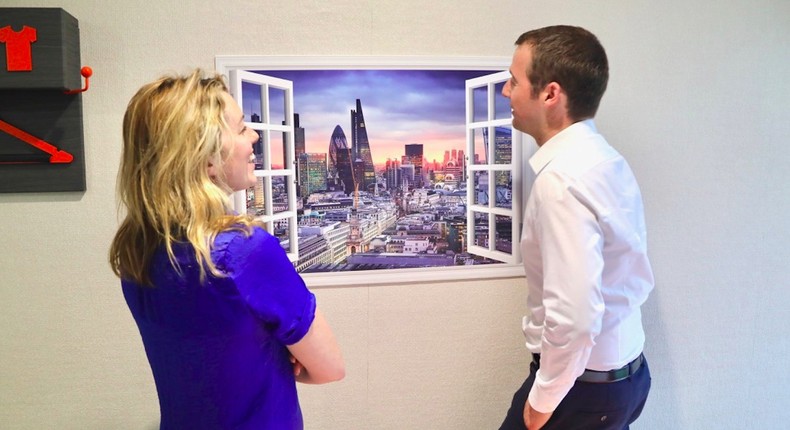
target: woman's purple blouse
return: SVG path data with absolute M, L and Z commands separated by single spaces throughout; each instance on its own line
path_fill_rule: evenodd
M 217 235 L 211 258 L 226 277 L 209 276 L 203 285 L 199 280 L 199 272 L 192 247 L 188 244 L 174 244 L 174 252 L 181 267 L 181 275 L 172 267 L 163 248 L 153 257 L 149 272 L 155 288 L 144 287 L 127 280 L 122 281 L 124 296 L 139 328 L 156 385 L 161 411 L 161 430 L 178 429 L 302 429 L 303 425 L 289 353 L 285 346 L 298 342 L 306 334 L 314 318 L 316 302 L 275 238 L 260 228 L 255 228 L 250 236 L 238 231 L 227 231 Z

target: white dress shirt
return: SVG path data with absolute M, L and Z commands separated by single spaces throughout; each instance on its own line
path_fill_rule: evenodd
M 546 142 L 529 160 L 536 177 L 526 206 L 521 246 L 528 286 L 528 315 L 524 317 L 523 326 L 528 351 L 541 354 L 540 368 L 529 396 L 529 404 L 539 412 L 553 412 L 585 369 L 608 370 L 620 368 L 640 355 L 645 340 L 640 309 L 655 283 L 647 255 L 643 204 L 639 187 L 625 159 L 598 133 L 592 120 L 585 120 L 566 128 Z

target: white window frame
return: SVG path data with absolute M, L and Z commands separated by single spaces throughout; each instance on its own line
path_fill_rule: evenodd
M 233 71 L 260 70 L 339 69 L 373 69 L 490 70 L 494 73 L 506 71 L 510 64 L 510 58 L 500 57 L 447 57 L 409 56 L 387 57 L 301 56 L 269 56 L 263 55 L 241 56 L 229 56 L 221 55 L 215 57 L 215 68 L 221 75 L 230 76 Z M 513 217 L 513 249 L 517 256 L 506 262 L 499 264 L 410 269 L 402 269 L 316 273 L 301 273 L 309 287 L 373 286 L 392 284 L 443 282 L 459 280 L 476 280 L 518 277 L 524 276 L 524 270 L 519 258 L 518 247 L 521 228 L 519 217 Z M 516 193 L 516 177 L 524 178 L 523 172 L 527 165 L 523 155 L 517 158 L 515 153 L 511 164 L 514 184 L 514 195 L 513 212 L 520 214 L 523 210 L 520 202 L 526 201 L 527 184 L 522 184 L 517 198 Z M 515 131 L 512 145 L 514 149 L 524 140 Z M 234 197 L 234 203 L 238 205 L 239 200 L 244 201 L 244 197 Z M 296 222 L 290 224 L 295 228 Z M 292 153 L 289 160 L 293 160 Z M 466 165 L 471 168 L 472 163 Z M 295 197 L 295 193 L 288 193 Z
M 265 201 L 263 214 L 256 215 L 256 219 L 263 222 L 268 231 L 274 231 L 274 223 L 281 220 L 289 220 L 288 245 L 287 254 L 290 261 L 294 262 L 298 260 L 298 233 L 296 202 L 296 179 L 294 157 L 293 90 L 291 82 L 273 77 L 258 74 L 239 69 L 232 69 L 227 72 L 230 93 L 240 106 L 244 106 L 242 82 L 247 82 L 260 86 L 261 122 L 244 121 L 246 126 L 262 133 L 263 167 L 254 171 L 255 176 L 263 181 Z M 288 210 L 274 213 L 272 177 L 283 176 L 287 188 Z M 284 169 L 272 169 L 271 162 L 272 145 L 271 133 L 281 133 L 285 138 Z M 285 125 L 272 123 L 269 95 L 270 88 L 283 91 L 283 108 Z M 247 213 L 247 190 L 235 192 L 232 201 L 236 213 Z
M 468 80 L 466 84 L 466 153 L 472 156 L 475 152 L 475 131 L 486 129 L 489 142 L 486 157 L 486 163 L 476 164 L 470 159 L 467 165 L 467 240 L 467 252 L 511 264 L 517 264 L 521 262 L 519 245 L 521 218 L 523 207 L 521 203 L 522 169 L 515 167 L 521 159 L 521 150 L 523 145 L 521 133 L 512 128 L 512 117 L 504 118 L 496 118 L 496 85 L 508 80 L 511 76 L 508 70 Z M 506 127 L 511 129 L 511 164 L 495 164 L 496 127 Z M 512 245 L 510 254 L 497 250 L 495 238 L 496 231 L 495 220 L 496 215 L 510 216 L 512 225 L 510 241 Z M 511 173 L 512 193 L 512 204 L 510 209 L 497 207 L 495 172 L 504 172 Z M 488 215 L 488 230 L 489 234 L 488 247 L 483 247 L 475 244 L 475 212 Z M 488 198 L 485 205 L 474 204 L 475 178 L 474 172 L 483 172 L 487 174 L 488 182 Z M 474 94 L 475 89 L 484 89 L 486 94 L 485 106 L 486 118 L 480 121 L 475 121 Z

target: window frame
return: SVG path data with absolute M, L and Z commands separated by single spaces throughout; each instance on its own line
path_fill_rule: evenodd
M 507 70 L 468 80 L 466 84 L 466 154 L 475 154 L 475 130 L 482 130 L 487 137 L 486 162 L 478 164 L 470 161 L 467 165 L 467 252 L 511 264 L 520 264 L 521 260 L 519 243 L 520 229 L 511 228 L 511 254 L 496 250 L 496 240 L 491 240 L 491 231 L 496 238 L 496 216 L 504 216 L 511 217 L 511 227 L 521 226 L 521 218 L 523 210 L 521 186 L 523 169 L 515 167 L 520 159 L 523 145 L 521 133 L 512 128 L 512 118 L 496 118 L 496 100 L 497 84 L 505 82 L 511 77 Z M 512 201 L 510 209 L 497 207 L 496 184 L 495 177 L 497 172 L 510 172 Z M 511 162 L 506 164 L 496 162 L 496 128 L 505 127 L 510 128 L 511 144 Z M 475 245 L 475 234 L 476 220 L 473 213 L 488 214 L 488 247 Z M 474 195 L 475 189 L 475 172 L 486 173 L 488 184 L 487 201 L 485 205 L 475 203 Z M 475 117 L 474 90 L 485 88 L 485 105 L 486 118 L 478 121 Z
M 296 198 L 296 168 L 294 162 L 293 88 L 291 82 L 276 78 L 248 72 L 241 69 L 234 69 L 227 72 L 230 92 L 239 104 L 243 105 L 242 83 L 246 82 L 260 87 L 261 122 L 245 121 L 245 125 L 262 134 L 263 165 L 261 169 L 255 169 L 254 173 L 264 189 L 264 213 L 256 216 L 270 232 L 274 230 L 274 223 L 284 220 L 288 222 L 288 248 L 285 252 L 292 263 L 299 260 L 298 246 Z M 285 138 L 283 143 L 289 149 L 284 155 L 284 165 L 282 169 L 273 169 L 271 157 L 272 133 L 281 133 Z M 275 213 L 274 208 L 272 178 L 282 176 L 287 188 L 287 210 Z M 283 102 L 284 124 L 274 124 L 270 116 L 271 110 L 269 95 L 271 89 L 283 92 Z M 247 190 L 234 192 L 232 201 L 234 210 L 239 213 L 247 213 Z

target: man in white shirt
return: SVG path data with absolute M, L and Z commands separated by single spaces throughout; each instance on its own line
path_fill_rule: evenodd
M 533 136 L 539 148 L 529 162 L 536 176 L 526 207 L 521 245 L 528 287 L 528 314 L 522 323 L 528 349 L 532 354 L 529 376 L 516 394 L 500 430 L 559 430 L 626 429 L 640 415 L 650 388 L 650 372 L 642 352 L 645 340 L 640 309 L 655 283 L 646 251 L 646 233 L 640 189 L 625 159 L 597 132 L 593 119 L 608 81 L 608 62 L 604 49 L 594 35 L 579 27 L 553 26 L 526 32 L 518 38 L 510 70 L 512 76 L 501 92 L 510 99 L 514 128 Z

